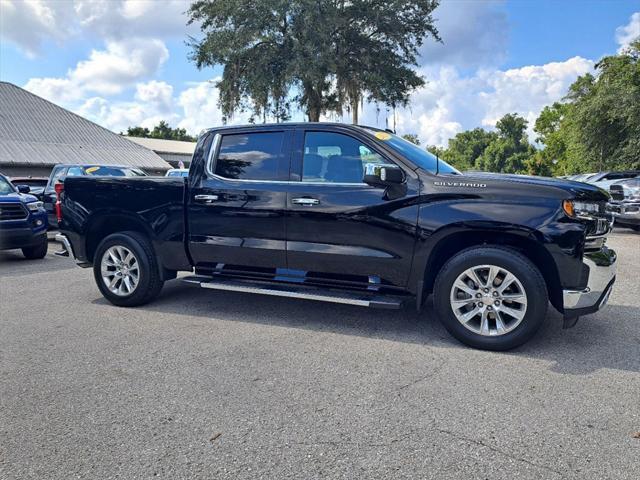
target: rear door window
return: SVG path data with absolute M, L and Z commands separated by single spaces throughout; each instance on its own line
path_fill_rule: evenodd
M 284 155 L 284 132 L 257 132 L 255 133 L 227 134 L 222 137 L 220 147 L 215 166 L 215 174 L 228 179 L 265 181 L 280 180 L 282 175 L 280 165 Z

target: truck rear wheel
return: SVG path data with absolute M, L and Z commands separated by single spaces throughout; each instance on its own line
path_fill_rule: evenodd
M 38 244 L 34 246 L 30 247 L 26 247 L 21 249 L 24 256 L 28 259 L 41 259 L 45 257 L 47 253 L 48 249 L 48 243 L 47 236 L 43 235 Z
M 515 251 L 506 248 L 486 246 L 470 248 L 457 254 L 446 263 L 437 276 L 434 288 L 434 306 L 443 325 L 456 339 L 472 347 L 490 350 L 508 350 L 523 344 L 533 337 L 545 320 L 548 304 L 548 296 L 545 282 L 540 272 L 526 257 Z
M 98 245 L 94 257 L 93 267 L 95 280 L 103 296 L 113 304 L 119 306 L 131 307 L 145 304 L 157 297 L 161 290 L 164 282 L 161 278 L 156 257 L 151 244 L 145 236 L 137 232 L 127 231 L 109 235 Z

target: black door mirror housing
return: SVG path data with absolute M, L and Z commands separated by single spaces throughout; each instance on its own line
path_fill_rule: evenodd
M 402 170 L 398 166 L 391 164 L 383 164 L 367 163 L 365 166 L 365 172 L 363 182 L 373 186 L 386 186 L 402 184 L 404 181 L 404 175 Z
M 20 184 L 21 185 L 17 185 L 16 187 L 19 193 L 24 194 L 26 194 L 30 192 L 30 188 L 28 185 Z

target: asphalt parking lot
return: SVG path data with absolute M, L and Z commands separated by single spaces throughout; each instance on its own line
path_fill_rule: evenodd
M 615 479 L 638 478 L 640 456 L 640 396 L 640 234 L 621 229 L 610 237 L 609 244 L 619 252 L 618 282 L 606 310 L 580 320 L 574 329 L 562 331 L 560 315 L 551 310 L 542 332 L 530 343 L 510 353 L 492 353 L 468 349 L 450 338 L 429 310 L 420 315 L 411 309 L 397 312 L 204 290 L 176 281 L 167 284 L 159 301 L 137 309 L 120 309 L 105 302 L 94 285 L 92 272 L 51 254 L 58 246 L 51 243 L 49 255 L 42 261 L 25 261 L 18 252 L 0 253 L 0 479 L 138 478 L 362 478 Z

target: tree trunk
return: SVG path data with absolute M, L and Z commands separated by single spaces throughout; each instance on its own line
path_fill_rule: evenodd
M 308 112 L 309 122 L 319 122 L 320 120 L 320 115 L 321 111 L 319 107 L 320 106 L 313 105 L 309 105 L 308 108 Z
M 308 117 L 308 122 L 319 122 L 320 118 L 321 110 L 321 92 L 320 94 L 316 91 L 312 82 L 310 81 L 304 81 L 303 84 L 303 100 L 306 105 L 306 109 Z
M 359 105 L 359 101 L 358 97 L 353 98 L 352 96 L 351 100 L 351 104 L 352 122 L 353 125 L 357 125 L 359 122 L 359 111 L 358 109 Z

